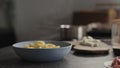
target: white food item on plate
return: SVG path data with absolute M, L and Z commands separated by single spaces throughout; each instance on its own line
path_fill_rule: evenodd
M 95 47 L 99 46 L 101 41 L 97 39 L 95 39 L 90 36 L 86 37 L 84 37 L 82 41 L 79 43 L 82 45 L 88 46 Z

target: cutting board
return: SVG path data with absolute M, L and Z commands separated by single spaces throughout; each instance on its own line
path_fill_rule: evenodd
M 108 54 L 109 52 L 110 46 L 103 42 L 99 44 L 101 45 L 97 47 L 93 47 L 81 45 L 76 45 L 72 48 L 78 53 L 83 54 Z
M 113 51 L 114 55 L 119 56 L 120 56 L 120 45 L 116 45 L 114 46 L 113 47 Z

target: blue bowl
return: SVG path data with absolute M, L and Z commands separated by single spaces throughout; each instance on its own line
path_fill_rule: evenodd
M 25 43 L 26 44 L 33 43 L 36 41 L 24 41 L 26 42 L 21 42 L 13 44 L 12 46 L 18 56 L 19 56 L 23 59 L 30 61 L 45 62 L 50 61 L 54 61 L 63 59 L 65 55 L 67 55 L 71 50 L 72 45 L 71 44 L 60 41 L 45 41 L 46 43 L 50 43 L 61 46 L 60 48 L 48 48 L 36 49 L 32 49 L 24 48 Z

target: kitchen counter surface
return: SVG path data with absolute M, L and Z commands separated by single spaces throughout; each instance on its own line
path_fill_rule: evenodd
M 15 53 L 12 47 L 10 45 L 9 47 L 5 47 L 0 49 L 0 68 L 104 68 L 104 62 L 112 60 L 114 56 L 113 55 L 112 50 L 110 50 L 109 54 L 105 55 L 98 55 L 100 56 L 96 55 L 92 56 L 94 55 L 89 56 L 91 55 L 85 55 L 87 56 L 83 55 L 79 55 L 81 54 L 76 55 L 74 54 L 74 50 L 73 50 L 66 56 L 65 56 L 63 60 L 51 62 L 46 62 L 42 63 L 38 62 L 30 62 L 23 60 L 15 54 Z

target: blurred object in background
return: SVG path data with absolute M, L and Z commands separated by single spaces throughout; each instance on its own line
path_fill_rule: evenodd
M 102 27 L 101 23 L 93 22 L 95 23 L 91 23 L 86 26 L 88 26 L 88 30 L 86 31 L 90 31 L 94 29 L 101 29 Z
M 106 39 L 108 38 L 109 40 L 111 37 L 111 29 L 108 25 L 108 24 L 96 22 L 94 22 L 89 24 L 85 27 L 87 27 L 86 32 L 87 34 L 85 35 L 91 36 L 95 38 Z
M 104 30 L 93 29 L 95 30 L 88 31 L 87 34 L 88 35 L 98 39 L 110 39 L 111 37 L 111 30 L 103 29 Z
M 86 35 L 86 28 L 87 30 L 86 26 L 78 26 L 78 33 L 77 37 L 78 35 L 77 39 L 80 40 Z
M 108 20 L 109 17 L 107 16 L 109 16 L 108 13 L 108 12 L 93 10 L 95 11 L 87 11 L 83 12 L 79 11 L 80 12 L 75 12 L 73 16 L 73 23 L 71 24 L 78 26 L 83 25 L 87 26 L 88 24 L 88 27 L 87 32 L 88 30 L 87 35 L 89 35 L 95 38 L 111 38 L 111 27 L 109 27 Z
M 87 25 L 94 22 L 107 23 L 108 21 L 108 12 L 104 11 L 100 10 L 102 11 L 98 10 L 82 10 L 74 12 L 73 13 L 73 20 L 72 24 L 75 25 Z
M 120 48 L 120 19 L 116 19 L 113 21 L 112 34 L 112 42 L 113 46 L 119 46 Z
M 87 35 L 91 36 L 95 38 L 99 38 L 102 39 L 105 38 L 103 39 L 110 38 L 111 38 L 111 29 L 108 25 L 107 23 L 103 23 L 105 24 L 101 23 L 93 22 L 95 23 L 88 24 Z
M 112 29 L 107 25 L 109 24 L 104 23 L 94 22 L 87 25 L 88 26 L 88 30 L 86 31 L 97 30 L 101 30 L 108 29 Z
M 60 26 L 60 40 L 64 41 L 68 41 L 71 40 L 71 27 L 72 26 L 63 24 L 61 25 Z
M 115 55 L 120 55 L 120 19 L 117 19 L 113 20 L 112 35 L 112 41 L 113 51 Z
M 112 25 L 113 20 L 120 17 L 119 13 L 120 14 L 119 6 L 120 8 L 120 3 L 97 3 L 96 6 L 97 10 L 106 10 L 108 13 L 108 25 L 111 29 Z
M 62 41 L 69 41 L 74 39 L 81 40 L 83 37 L 84 36 L 86 35 L 86 28 L 87 30 L 86 26 L 82 26 L 81 24 L 81 26 L 69 25 L 60 25 L 60 37 Z
M 86 36 L 87 27 L 85 25 L 81 25 L 77 26 L 78 25 L 72 25 L 71 29 L 72 31 L 71 36 L 73 41 L 73 39 L 81 40 L 84 36 Z
M 16 42 L 15 33 L 14 34 L 13 20 L 14 16 L 13 18 L 13 13 L 14 5 L 13 7 L 14 3 L 13 5 L 13 0 L 0 0 L 0 47 L 9 46 Z

